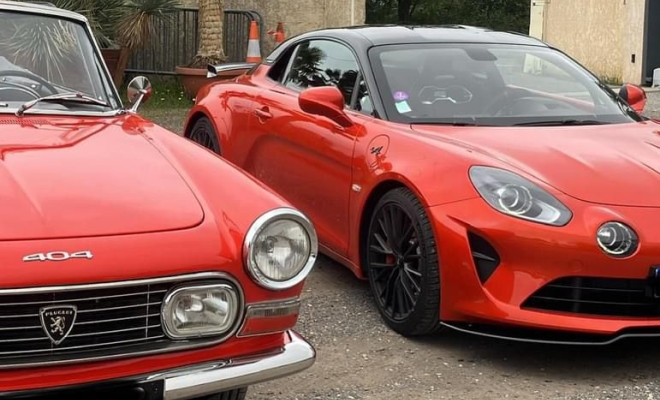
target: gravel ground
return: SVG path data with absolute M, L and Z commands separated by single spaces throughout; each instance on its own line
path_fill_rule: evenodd
M 317 362 L 309 369 L 296 375 L 251 387 L 248 392 L 249 400 L 314 400 L 347 399 L 398 400 L 404 398 L 417 400 L 456 399 L 660 399 L 660 386 L 656 382 L 660 368 L 660 346 L 657 340 L 627 340 L 605 347 L 580 347 L 521 343 L 491 339 L 448 331 L 423 339 L 406 339 L 388 330 L 378 316 L 367 283 L 357 280 L 346 268 L 321 257 L 306 284 L 303 296 L 304 302 L 297 330 L 317 348 Z M 179 131 L 184 113 L 154 111 L 146 114 L 174 131 Z M 649 93 L 648 116 L 660 119 L 660 93 Z
M 296 400 L 363 399 L 384 400 L 405 398 L 418 399 L 645 399 L 660 398 L 660 389 L 655 385 L 656 372 L 660 366 L 660 348 L 650 340 L 624 341 L 608 347 L 580 347 L 530 344 L 491 339 L 444 330 L 433 337 L 412 340 L 401 337 L 386 328 L 377 314 L 367 283 L 359 281 L 345 268 L 323 257 L 305 286 L 304 304 L 297 329 L 317 348 L 317 363 L 304 373 L 250 388 L 248 398 L 252 400 Z

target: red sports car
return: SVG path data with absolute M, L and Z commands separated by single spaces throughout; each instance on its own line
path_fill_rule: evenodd
M 152 93 L 147 80 L 139 76 L 129 84 L 129 97 L 134 103 L 132 110 L 123 107 L 84 17 L 52 6 L 0 1 L 0 251 L 3 271 L 0 286 L 0 398 L 163 400 L 190 399 L 243 399 L 250 385 L 298 372 L 314 364 L 315 350 L 295 330 L 303 282 L 316 260 L 317 244 L 315 230 L 304 215 L 252 177 L 203 148 L 136 115 L 135 108 Z
M 321 251 L 350 268 L 360 278 L 368 279 L 379 312 L 390 327 L 404 335 L 428 334 L 444 326 L 476 333 L 516 339 L 576 343 L 608 343 L 624 336 L 660 334 L 660 125 L 640 115 L 647 97 L 638 86 L 625 85 L 618 94 L 561 51 L 528 36 L 463 26 L 424 27 L 368 26 L 310 32 L 285 41 L 266 59 L 235 80 L 207 85 L 197 98 L 187 122 L 186 137 L 207 146 L 281 194 L 310 217 L 318 231 Z M 209 75 L 237 66 L 209 66 Z

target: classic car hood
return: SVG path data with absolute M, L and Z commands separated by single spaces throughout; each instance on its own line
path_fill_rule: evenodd
M 19 118 L 0 114 L 0 232 L 0 240 L 38 239 L 127 234 L 181 229 L 199 224 L 203 218 L 203 211 L 191 189 L 169 162 L 149 141 L 142 131 L 130 123 L 130 117 L 107 119 L 71 119 L 31 116 Z
M 439 126 L 413 126 L 414 130 L 430 138 L 452 143 L 497 159 L 531 175 L 566 194 L 581 200 L 601 204 L 656 207 L 660 206 L 660 125 L 652 122 L 647 123 L 565 127 L 505 128 L 450 128 Z

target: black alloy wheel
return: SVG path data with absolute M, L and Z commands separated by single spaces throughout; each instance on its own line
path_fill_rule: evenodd
M 439 262 L 432 227 L 423 206 L 412 192 L 405 188 L 397 188 L 385 194 L 377 204 L 372 215 L 366 242 L 366 267 L 372 292 L 381 316 L 392 329 L 405 336 L 425 335 L 438 329 L 438 322 L 440 295 Z
M 189 139 L 214 152 L 220 155 L 220 148 L 215 130 L 209 120 L 205 117 L 200 117 L 194 124 L 190 132 L 186 135 Z

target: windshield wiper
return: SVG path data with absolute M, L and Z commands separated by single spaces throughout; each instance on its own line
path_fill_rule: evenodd
M 58 94 L 35 99 L 22 104 L 16 112 L 16 116 L 22 116 L 29 109 L 33 107 L 40 102 L 63 103 L 68 103 L 91 104 L 106 107 L 111 107 L 108 103 L 80 93 L 65 93 L 63 94 Z
M 565 119 L 563 120 L 550 120 L 542 121 L 526 122 L 513 124 L 513 126 L 566 126 L 589 125 L 599 125 L 608 124 L 606 122 L 591 120 Z
M 411 122 L 411 125 L 431 125 L 452 126 L 487 126 L 489 125 L 480 124 L 472 122 L 465 122 L 454 121 L 450 122 Z

